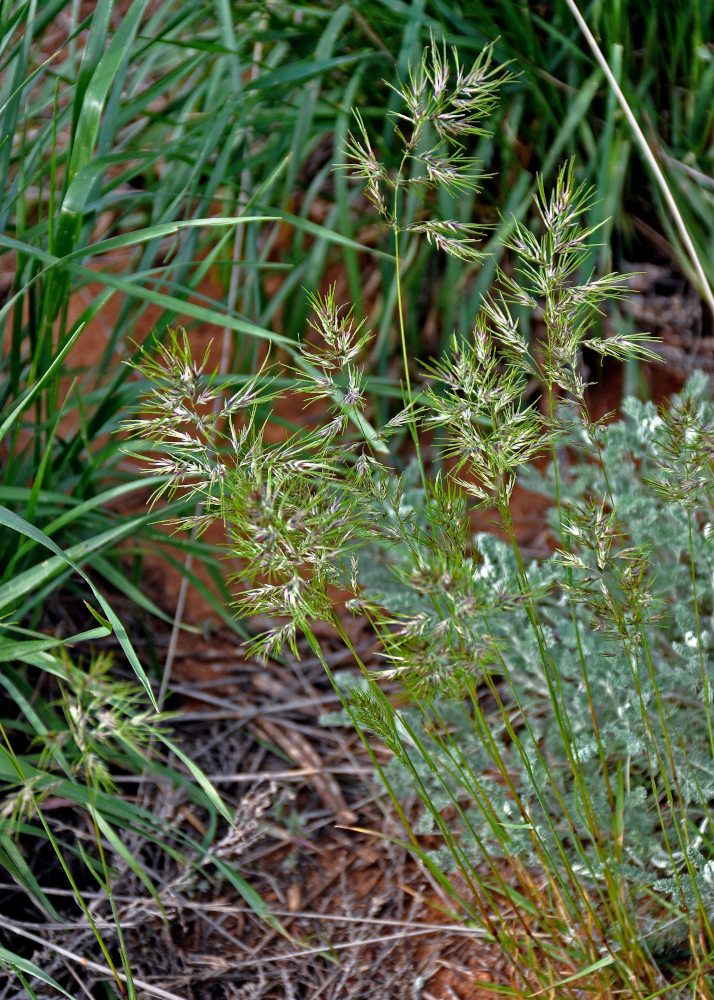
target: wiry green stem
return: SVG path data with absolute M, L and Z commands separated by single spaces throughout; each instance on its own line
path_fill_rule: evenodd
M 714 758 L 714 725 L 712 717 L 711 689 L 709 676 L 704 661 L 702 637 L 697 588 L 694 551 L 692 513 L 688 507 L 687 512 L 689 560 L 692 584 L 693 604 L 696 626 L 696 634 L 700 669 L 702 680 L 702 696 L 707 722 L 710 750 Z
M 620 86 L 585 19 L 574 0 L 565 0 L 595 57 L 616 96 L 642 154 L 650 168 L 669 208 L 677 230 L 691 260 L 698 282 L 700 292 L 706 301 L 712 315 L 714 317 L 714 292 L 699 257 L 681 213 L 657 160 Z

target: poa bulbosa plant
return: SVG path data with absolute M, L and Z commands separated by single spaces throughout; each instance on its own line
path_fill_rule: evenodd
M 384 669 L 363 669 L 360 684 L 335 678 L 352 720 L 369 739 L 376 735 L 394 754 L 383 776 L 397 806 L 415 792 L 425 805 L 419 827 L 408 831 L 412 847 L 467 914 L 498 940 L 510 959 L 512 996 L 605 997 L 714 996 L 710 965 L 714 911 L 714 732 L 711 691 L 714 620 L 714 412 L 706 379 L 697 375 L 664 410 L 629 399 L 619 422 L 594 421 L 588 412 L 583 350 L 619 359 L 652 357 L 641 334 L 601 333 L 600 315 L 608 300 L 626 294 L 620 276 L 583 274 L 597 232 L 581 223 L 592 198 L 569 163 L 561 169 L 553 192 L 537 191 L 535 230 L 515 220 L 508 239 L 509 273 L 501 272 L 470 333 L 453 336 L 448 354 L 426 365 L 418 388 L 409 369 L 400 296 L 398 312 L 404 357 L 404 409 L 375 436 L 364 433 L 368 394 L 360 363 L 369 336 L 330 292 L 312 296 L 314 317 L 293 386 L 309 400 L 324 402 L 328 416 L 322 425 L 271 444 L 264 433 L 267 405 L 277 392 L 266 369 L 245 382 L 212 418 L 204 415 L 212 378 L 195 365 L 187 338 L 178 336 L 142 365 L 151 387 L 134 431 L 157 443 L 149 468 L 166 474 L 165 490 L 192 493 L 202 500 L 198 527 L 221 519 L 242 568 L 235 579 L 239 612 L 267 616 L 277 624 L 254 640 L 253 650 L 267 657 L 304 635 L 319 655 L 313 623 L 328 620 L 349 644 L 342 622 L 345 612 L 367 617 L 380 641 Z M 465 147 L 469 137 L 483 131 L 507 72 L 494 66 L 489 48 L 469 71 L 434 42 L 398 89 L 403 104 L 392 120 L 403 154 L 397 174 L 388 174 L 360 115 L 347 144 L 347 169 L 364 182 L 368 200 L 393 234 L 397 274 L 410 241 L 422 238 L 473 267 L 479 260 L 477 233 L 469 225 L 429 218 L 434 194 L 478 187 L 480 176 Z M 537 562 L 523 558 L 510 512 L 517 479 L 551 496 L 552 555 Z M 473 533 L 471 515 L 477 507 L 493 512 L 503 536 Z M 531 343 L 521 333 L 517 316 L 525 309 L 539 316 L 543 337 Z M 388 448 L 411 431 L 413 459 L 401 472 Z M 401 228 L 402 204 L 411 197 L 423 198 L 424 219 Z M 379 685 L 398 680 L 408 696 L 397 710 Z M 425 833 L 441 835 L 442 848 L 427 853 L 418 840 Z M 427 466 L 423 444 L 427 432 L 439 462 Z M 550 454 L 548 472 L 535 473 L 533 459 Z M 526 390 L 536 383 L 541 397 L 529 403 Z

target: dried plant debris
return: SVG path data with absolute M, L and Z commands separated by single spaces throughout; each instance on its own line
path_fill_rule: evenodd
M 629 266 L 628 287 L 637 293 L 624 301 L 623 310 L 640 330 L 647 330 L 661 341 L 655 349 L 680 378 L 686 378 L 695 367 L 709 372 L 714 371 L 714 338 L 705 326 L 701 299 L 695 288 L 683 277 L 667 266 L 645 263 Z
M 402 846 L 366 833 L 340 828 L 345 820 L 398 837 L 401 828 L 386 804 L 377 798 L 367 756 L 351 729 L 316 724 L 333 703 L 321 665 L 307 656 L 286 666 L 268 662 L 246 679 L 247 663 L 236 661 L 234 640 L 226 640 L 220 692 L 230 691 L 222 705 L 258 709 L 252 719 L 212 718 L 212 706 L 200 700 L 216 679 L 177 679 L 185 698 L 208 709 L 178 724 L 182 747 L 235 803 L 235 827 L 220 826 L 204 859 L 175 856 L 128 833 L 122 841 L 158 889 L 154 898 L 128 863 L 108 846 L 116 911 L 128 951 L 138 1000 L 274 1000 L 320 997 L 329 1000 L 388 1000 L 480 997 L 478 983 L 497 974 L 501 959 L 474 931 L 444 918 L 432 904 L 444 905 L 435 888 Z M 3 926 L 15 949 L 76 998 L 119 995 L 88 920 L 79 913 L 65 882 L 51 892 L 52 902 L 68 922 L 40 923 L 36 913 L 21 920 L 11 913 Z M 148 780 L 137 794 L 167 830 L 186 829 L 209 840 L 204 818 L 181 789 Z M 109 899 L 95 884 L 82 886 L 91 916 L 113 960 L 118 961 L 118 942 Z M 232 866 L 263 899 L 289 936 L 262 921 L 226 878 L 217 878 L 211 858 Z M 57 990 L 35 978 L 12 975 L 0 980 L 0 1000 L 56 1000 Z M 56 835 L 86 837 L 84 817 L 51 810 L 47 813 Z M 335 643 L 334 664 L 344 662 L 343 650 Z
M 130 876 L 120 900 L 119 914 L 130 952 L 138 996 L 202 1000 L 210 997 L 301 998 L 312 997 L 399 1000 L 405 996 L 428 998 L 427 983 L 452 978 L 455 966 L 462 970 L 459 981 L 474 982 L 479 970 L 468 970 L 469 955 L 480 954 L 479 967 L 497 966 L 498 958 L 485 956 L 481 942 L 465 936 L 460 926 L 441 928 L 429 921 L 428 910 L 419 894 L 407 896 L 401 884 L 418 885 L 412 865 L 407 873 L 406 853 L 392 844 L 377 849 L 362 838 L 356 844 L 326 846 L 318 863 L 303 856 L 296 863 L 306 881 L 306 909 L 277 911 L 282 920 L 290 920 L 291 941 L 276 933 L 266 935 L 266 928 L 245 904 L 223 892 L 183 880 L 180 873 L 160 891 L 161 909 Z M 93 936 L 86 923 L 42 929 L 48 945 L 36 951 L 31 959 L 49 975 L 71 988 L 71 979 L 79 976 L 83 990 L 71 992 L 76 997 L 110 978 L 100 973 Z M 283 852 L 263 876 L 276 885 L 276 894 L 289 895 L 290 855 Z M 95 909 L 97 922 L 108 943 L 113 938 L 105 899 Z M 32 997 L 25 989 L 9 988 L 0 997 Z M 57 996 L 53 990 L 33 985 L 38 1000 Z M 95 961 L 86 965 L 87 954 L 95 955 Z M 470 992 L 442 995 L 475 996 Z M 252 872 L 259 885 L 259 871 Z

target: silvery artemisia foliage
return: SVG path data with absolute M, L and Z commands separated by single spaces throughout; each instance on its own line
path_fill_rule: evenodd
M 363 693 L 354 698 L 359 721 L 385 737 L 396 754 L 388 774 L 398 795 L 417 788 L 432 806 L 424 815 L 424 831 L 439 828 L 438 810 L 456 801 L 463 803 L 463 818 L 450 821 L 450 831 L 474 865 L 484 855 L 518 856 L 535 866 L 566 853 L 571 870 L 594 885 L 613 878 L 629 888 L 640 926 L 655 951 L 687 936 L 688 922 L 656 905 L 656 893 L 685 909 L 700 906 L 714 916 L 714 838 L 710 811 L 714 798 L 714 729 L 712 725 L 714 669 L 714 414 L 707 377 L 698 372 L 666 409 L 627 399 L 622 420 L 596 428 L 600 462 L 593 461 L 593 442 L 578 419 L 561 415 L 570 456 L 560 469 L 558 488 L 565 545 L 549 559 L 525 568 L 547 648 L 545 662 L 525 602 L 503 598 L 517 588 L 518 566 L 511 545 L 488 534 L 471 539 L 467 557 L 452 554 L 456 572 L 442 556 L 439 599 L 458 611 L 460 636 L 488 631 L 492 685 L 465 684 L 461 699 L 426 700 L 424 684 L 413 685 L 419 706 L 402 709 L 384 734 L 385 705 Z M 366 591 L 413 620 L 434 615 L 429 596 L 414 575 L 412 555 L 402 546 L 388 549 L 363 574 Z M 523 485 L 557 498 L 553 470 L 544 476 L 531 469 L 522 473 Z M 555 505 L 550 513 L 553 537 L 560 536 L 561 522 Z M 422 751 L 424 718 L 429 720 L 428 759 Z M 397 732 L 421 736 L 394 741 Z M 446 866 L 451 856 L 445 849 L 438 860 Z M 422 563 L 440 557 L 419 553 Z

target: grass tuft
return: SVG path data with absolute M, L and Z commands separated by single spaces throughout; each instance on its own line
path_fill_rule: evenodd
M 303 635 L 329 670 L 315 633 L 316 623 L 328 621 L 351 649 L 343 618 L 346 610 L 369 620 L 388 668 L 375 672 L 353 655 L 363 674 L 361 686 L 341 691 L 348 714 L 368 744 L 373 733 L 394 755 L 382 775 L 397 808 L 414 792 L 423 801 L 423 816 L 407 833 L 417 856 L 463 910 L 500 944 L 512 967 L 512 984 L 502 995 L 582 997 L 712 995 L 711 780 L 710 536 L 713 408 L 705 378 L 696 375 L 667 408 L 626 401 L 624 421 L 610 423 L 590 417 L 582 350 L 623 361 L 655 357 L 645 338 L 633 331 L 603 335 L 598 320 L 605 303 L 625 295 L 623 279 L 614 272 L 581 278 L 601 225 L 588 223 L 594 193 L 570 161 L 559 170 L 552 191 L 537 183 L 537 230 L 513 218 L 507 243 L 513 269 L 500 271 L 470 334 L 453 336 L 448 353 L 427 367 L 418 386 L 406 343 L 400 259 L 411 243 L 425 235 L 447 254 L 472 263 L 470 230 L 410 218 L 413 191 L 456 191 L 481 179 L 461 147 L 461 137 L 485 130 L 504 71 L 492 67 L 490 48 L 468 70 L 434 42 L 395 90 L 403 103 L 390 116 L 403 153 L 396 173 L 380 162 L 364 119 L 347 139 L 348 159 L 394 239 L 398 312 L 404 365 L 404 409 L 379 431 L 388 454 L 355 430 L 354 413 L 368 406 L 357 364 L 366 336 L 351 311 L 338 308 L 333 291 L 311 298 L 320 344 L 304 343 L 296 379 L 306 396 L 328 403 L 326 423 L 272 444 L 255 409 L 270 373 L 255 376 L 244 405 L 221 414 L 224 423 L 211 453 L 205 451 L 199 407 L 180 412 L 181 427 L 151 411 L 167 393 L 148 361 L 142 369 L 154 386 L 147 413 L 134 430 L 158 443 L 173 471 L 172 490 L 201 500 L 201 512 L 190 523 L 226 522 L 239 563 L 237 610 L 276 621 L 251 643 L 253 652 L 271 657 Z M 517 478 L 551 495 L 554 554 L 536 563 L 522 556 L 510 510 Z M 491 512 L 506 538 L 472 534 L 471 514 L 481 507 Z M 532 346 L 518 322 L 524 310 L 540 316 L 544 337 Z M 382 682 L 399 680 L 406 698 L 398 709 L 383 692 Z M 192 364 L 185 344 L 173 341 L 177 372 Z M 426 434 L 444 470 L 434 475 L 426 457 Z M 412 461 L 398 472 L 398 455 L 411 450 L 403 429 L 412 431 Z M 550 453 L 549 472 L 538 479 L 530 467 Z M 200 470 L 181 460 L 184 453 L 202 457 Z M 435 835 L 442 846 L 427 851 L 420 841 Z M 529 404 L 525 393 L 537 383 L 539 402 Z M 196 388 L 208 392 L 209 375 Z

